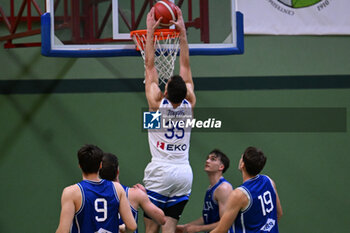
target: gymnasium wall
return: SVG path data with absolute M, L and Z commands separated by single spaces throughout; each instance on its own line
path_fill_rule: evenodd
M 60 209 L 60 196 L 64 187 L 78 182 L 81 178 L 76 156 L 78 148 L 86 143 L 96 144 L 105 151 L 115 153 L 120 159 L 120 180 L 127 186 L 142 182 L 143 171 L 150 159 L 146 133 L 141 131 L 141 111 L 147 104 L 143 90 L 143 65 L 141 57 L 99 58 L 48 58 L 40 55 L 40 48 L 0 49 L 0 130 L 0 198 L 0 232 L 54 232 L 58 224 Z M 345 132 L 273 132 L 192 133 L 190 159 L 194 174 L 192 195 L 183 215 L 180 223 L 191 221 L 200 216 L 204 194 L 208 183 L 203 167 L 208 152 L 216 147 L 228 154 L 232 164 L 224 176 L 235 186 L 241 185 L 241 177 L 237 169 L 238 159 L 246 147 L 252 145 L 259 147 L 266 153 L 268 160 L 263 173 L 270 175 L 276 182 L 284 212 L 280 225 L 280 232 L 320 233 L 345 232 L 350 228 L 348 210 L 350 206 L 349 193 L 350 136 L 348 125 Z M 350 107 L 350 38 L 339 36 L 245 36 L 245 54 L 237 56 L 191 56 L 192 71 L 196 85 L 197 107 L 308 107 L 334 107 L 345 108 L 348 115 Z M 220 85 L 214 85 L 216 78 L 221 81 Z M 142 217 L 139 223 L 142 231 Z

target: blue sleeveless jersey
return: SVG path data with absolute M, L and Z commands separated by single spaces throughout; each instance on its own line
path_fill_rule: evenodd
M 235 233 L 262 233 L 266 232 L 271 233 L 278 233 L 277 212 L 276 199 L 276 195 L 275 190 L 269 177 L 262 175 L 257 175 L 257 176 L 244 182 L 238 189 L 242 190 L 244 192 L 249 196 L 250 200 L 249 206 L 245 209 L 240 211 L 235 220 L 234 227 Z
M 138 223 L 138 210 L 134 209 L 134 208 L 131 204 L 130 206 L 131 210 L 134 217 L 136 223 Z M 129 187 L 125 186 L 121 184 L 124 189 L 126 193 L 126 197 L 129 198 L 128 195 Z M 120 220 L 119 218 L 119 225 L 120 225 L 124 224 L 123 220 L 122 220 L 119 215 Z M 134 232 L 134 233 L 138 233 L 138 229 L 137 228 Z
M 226 179 L 222 177 L 215 185 L 207 190 L 204 201 L 204 205 L 202 213 L 203 220 L 205 225 L 214 223 L 220 221 L 219 206 L 218 204 L 214 198 L 214 193 L 217 188 L 224 182 L 226 182 L 232 186 Z M 232 227 L 231 227 L 228 232 L 233 233 L 233 231 Z
M 113 183 L 107 180 L 101 180 L 100 182 L 96 182 L 84 180 L 77 184 L 81 190 L 82 196 L 82 205 L 78 212 L 75 215 L 71 231 L 73 233 L 111 232 L 115 233 L 119 233 L 119 222 L 118 218 L 119 208 L 119 199 Z

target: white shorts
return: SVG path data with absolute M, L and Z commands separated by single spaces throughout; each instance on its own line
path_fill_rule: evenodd
M 157 162 L 151 161 L 147 166 L 144 172 L 144 177 L 143 182 L 146 189 L 155 192 L 164 196 L 169 197 L 188 195 L 191 193 L 192 182 L 193 180 L 193 175 L 191 167 L 188 163 L 175 164 L 170 162 Z

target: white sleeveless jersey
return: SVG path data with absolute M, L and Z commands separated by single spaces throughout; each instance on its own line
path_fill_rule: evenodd
M 152 157 L 152 162 L 188 163 L 190 142 L 191 127 L 186 127 L 186 121 L 191 120 L 192 118 L 192 108 L 190 103 L 185 99 L 182 101 L 181 105 L 174 109 L 170 101 L 165 98 L 163 98 L 159 107 L 159 110 L 161 114 L 161 129 L 148 129 L 148 135 L 150 150 Z

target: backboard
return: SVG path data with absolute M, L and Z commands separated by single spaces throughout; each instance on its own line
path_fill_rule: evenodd
M 42 54 L 46 56 L 67 57 L 97 57 L 120 56 L 140 56 L 130 35 L 130 31 L 142 29 L 146 29 L 146 17 L 148 12 L 156 1 L 150 0 L 46 0 L 46 6 L 47 12 L 42 15 L 41 23 L 42 25 Z M 188 35 L 188 39 L 190 51 L 190 55 L 218 55 L 241 54 L 244 52 L 243 26 L 243 15 L 236 11 L 235 0 L 223 0 L 217 1 L 211 0 L 173 0 L 182 10 Z

